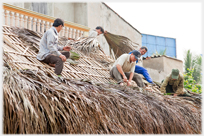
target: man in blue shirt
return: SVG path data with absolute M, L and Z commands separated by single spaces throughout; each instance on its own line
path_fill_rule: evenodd
M 40 42 L 40 47 L 39 51 L 37 55 L 37 59 L 40 61 L 44 62 L 50 65 L 55 67 L 55 73 L 59 76 L 60 76 L 63 68 L 63 62 L 65 62 L 68 57 L 69 59 L 70 54 L 69 52 L 71 49 L 71 47 L 69 46 L 62 47 L 58 46 L 58 34 L 62 29 L 64 25 L 64 21 L 62 19 L 58 18 L 54 20 L 53 27 L 46 31 L 43 36 Z
M 135 65 L 135 71 L 133 72 L 141 74 L 145 77 L 148 82 L 154 85 L 155 84 L 149 74 L 147 70 L 144 68 L 138 65 Z M 147 51 L 148 50 L 147 47 L 143 46 L 139 49 L 139 53 L 140 51 L 141 55 L 144 55 Z M 130 54 L 133 52 L 131 51 L 129 54 Z M 138 63 L 138 60 L 135 62 Z

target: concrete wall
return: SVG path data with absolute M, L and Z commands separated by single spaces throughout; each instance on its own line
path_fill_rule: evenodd
M 58 17 L 64 19 L 64 20 L 74 22 L 74 15 L 75 17 L 74 10 L 74 3 L 53 3 L 53 5 L 54 17 Z
M 87 3 L 74 3 L 74 21 L 73 22 L 86 26 L 88 26 L 88 20 L 87 7 Z
M 163 56 L 161 57 L 148 59 L 143 60 L 143 67 L 147 69 L 150 75 L 153 80 L 154 81 L 161 82 L 167 75 L 171 73 L 172 69 L 176 69 L 175 68 L 179 69 L 180 72 L 183 73 L 183 62 L 180 60 L 174 58 Z
M 165 57 L 164 60 L 164 67 L 165 71 L 166 71 L 170 73 L 171 72 L 173 68 L 175 68 L 179 69 L 180 72 L 183 73 L 183 61 L 173 58 L 169 57 Z

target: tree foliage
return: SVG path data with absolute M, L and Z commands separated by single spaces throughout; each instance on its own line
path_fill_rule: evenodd
M 190 72 L 189 71 L 189 70 L 193 70 L 192 75 L 193 79 L 197 82 L 195 83 L 201 83 L 201 78 L 202 80 L 201 76 L 202 68 L 202 59 L 201 55 L 193 55 L 190 51 L 189 49 L 185 54 L 184 61 L 185 74 L 186 73 Z
M 198 93 L 202 93 L 202 90 L 201 85 L 195 83 L 197 82 L 195 81 L 193 76 L 194 70 L 193 68 L 192 70 L 188 68 L 187 69 L 188 72 L 185 74 L 184 75 L 184 88 L 192 92 Z

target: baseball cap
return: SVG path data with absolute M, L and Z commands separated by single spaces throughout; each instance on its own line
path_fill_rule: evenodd
M 178 79 L 179 75 L 179 70 L 177 69 L 172 69 L 172 73 L 171 76 L 172 74 L 172 79 Z
M 134 51 L 130 52 L 134 54 L 136 59 L 139 60 L 137 59 L 141 57 L 141 53 L 139 51 L 135 50 L 132 50 Z

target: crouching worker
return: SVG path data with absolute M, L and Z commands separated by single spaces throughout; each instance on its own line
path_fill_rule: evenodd
M 142 74 L 150 84 L 155 85 L 155 84 L 149 74 L 147 70 L 146 68 L 145 70 L 145 68 L 138 65 L 135 65 L 135 73 Z M 146 46 L 142 46 L 139 50 L 139 52 L 142 54 L 140 55 L 144 55 L 147 51 L 148 50 Z M 149 57 L 145 59 L 149 59 L 152 57 Z M 135 62 L 138 63 L 138 60 Z M 128 53 L 131 54 L 131 53 L 132 52 Z
M 142 79 L 138 74 L 134 73 L 136 62 L 141 55 L 140 52 L 135 50 L 130 54 L 124 54 L 119 57 L 113 65 L 113 66 L 110 72 L 111 77 L 117 80 L 118 84 L 123 85 L 124 85 L 124 82 L 127 82 L 127 86 L 130 86 L 131 84 L 131 80 L 135 81 L 138 85 L 139 81 L 142 81 Z M 143 82 L 142 82 L 137 86 L 143 87 L 145 86 Z M 129 80 L 126 79 L 128 78 Z
M 160 91 L 163 93 L 172 93 L 175 95 L 173 96 L 181 95 L 186 96 L 190 96 L 190 95 L 184 88 L 184 78 L 182 74 L 183 73 L 180 73 L 178 69 L 172 69 L 172 71 L 170 75 L 165 78 L 166 79 L 162 81 L 162 83 Z
M 60 47 L 58 45 L 58 34 L 62 29 L 64 25 L 64 21 L 61 19 L 57 18 L 54 22 L 52 27 L 44 33 L 44 34 L 40 42 L 40 47 L 39 52 L 37 56 L 37 58 L 38 60 L 46 63 L 50 65 L 55 67 L 55 73 L 59 76 L 61 76 L 61 74 L 63 67 L 63 62 L 65 62 L 68 57 L 69 59 L 70 53 L 68 52 L 72 49 L 71 48 L 70 46 Z

